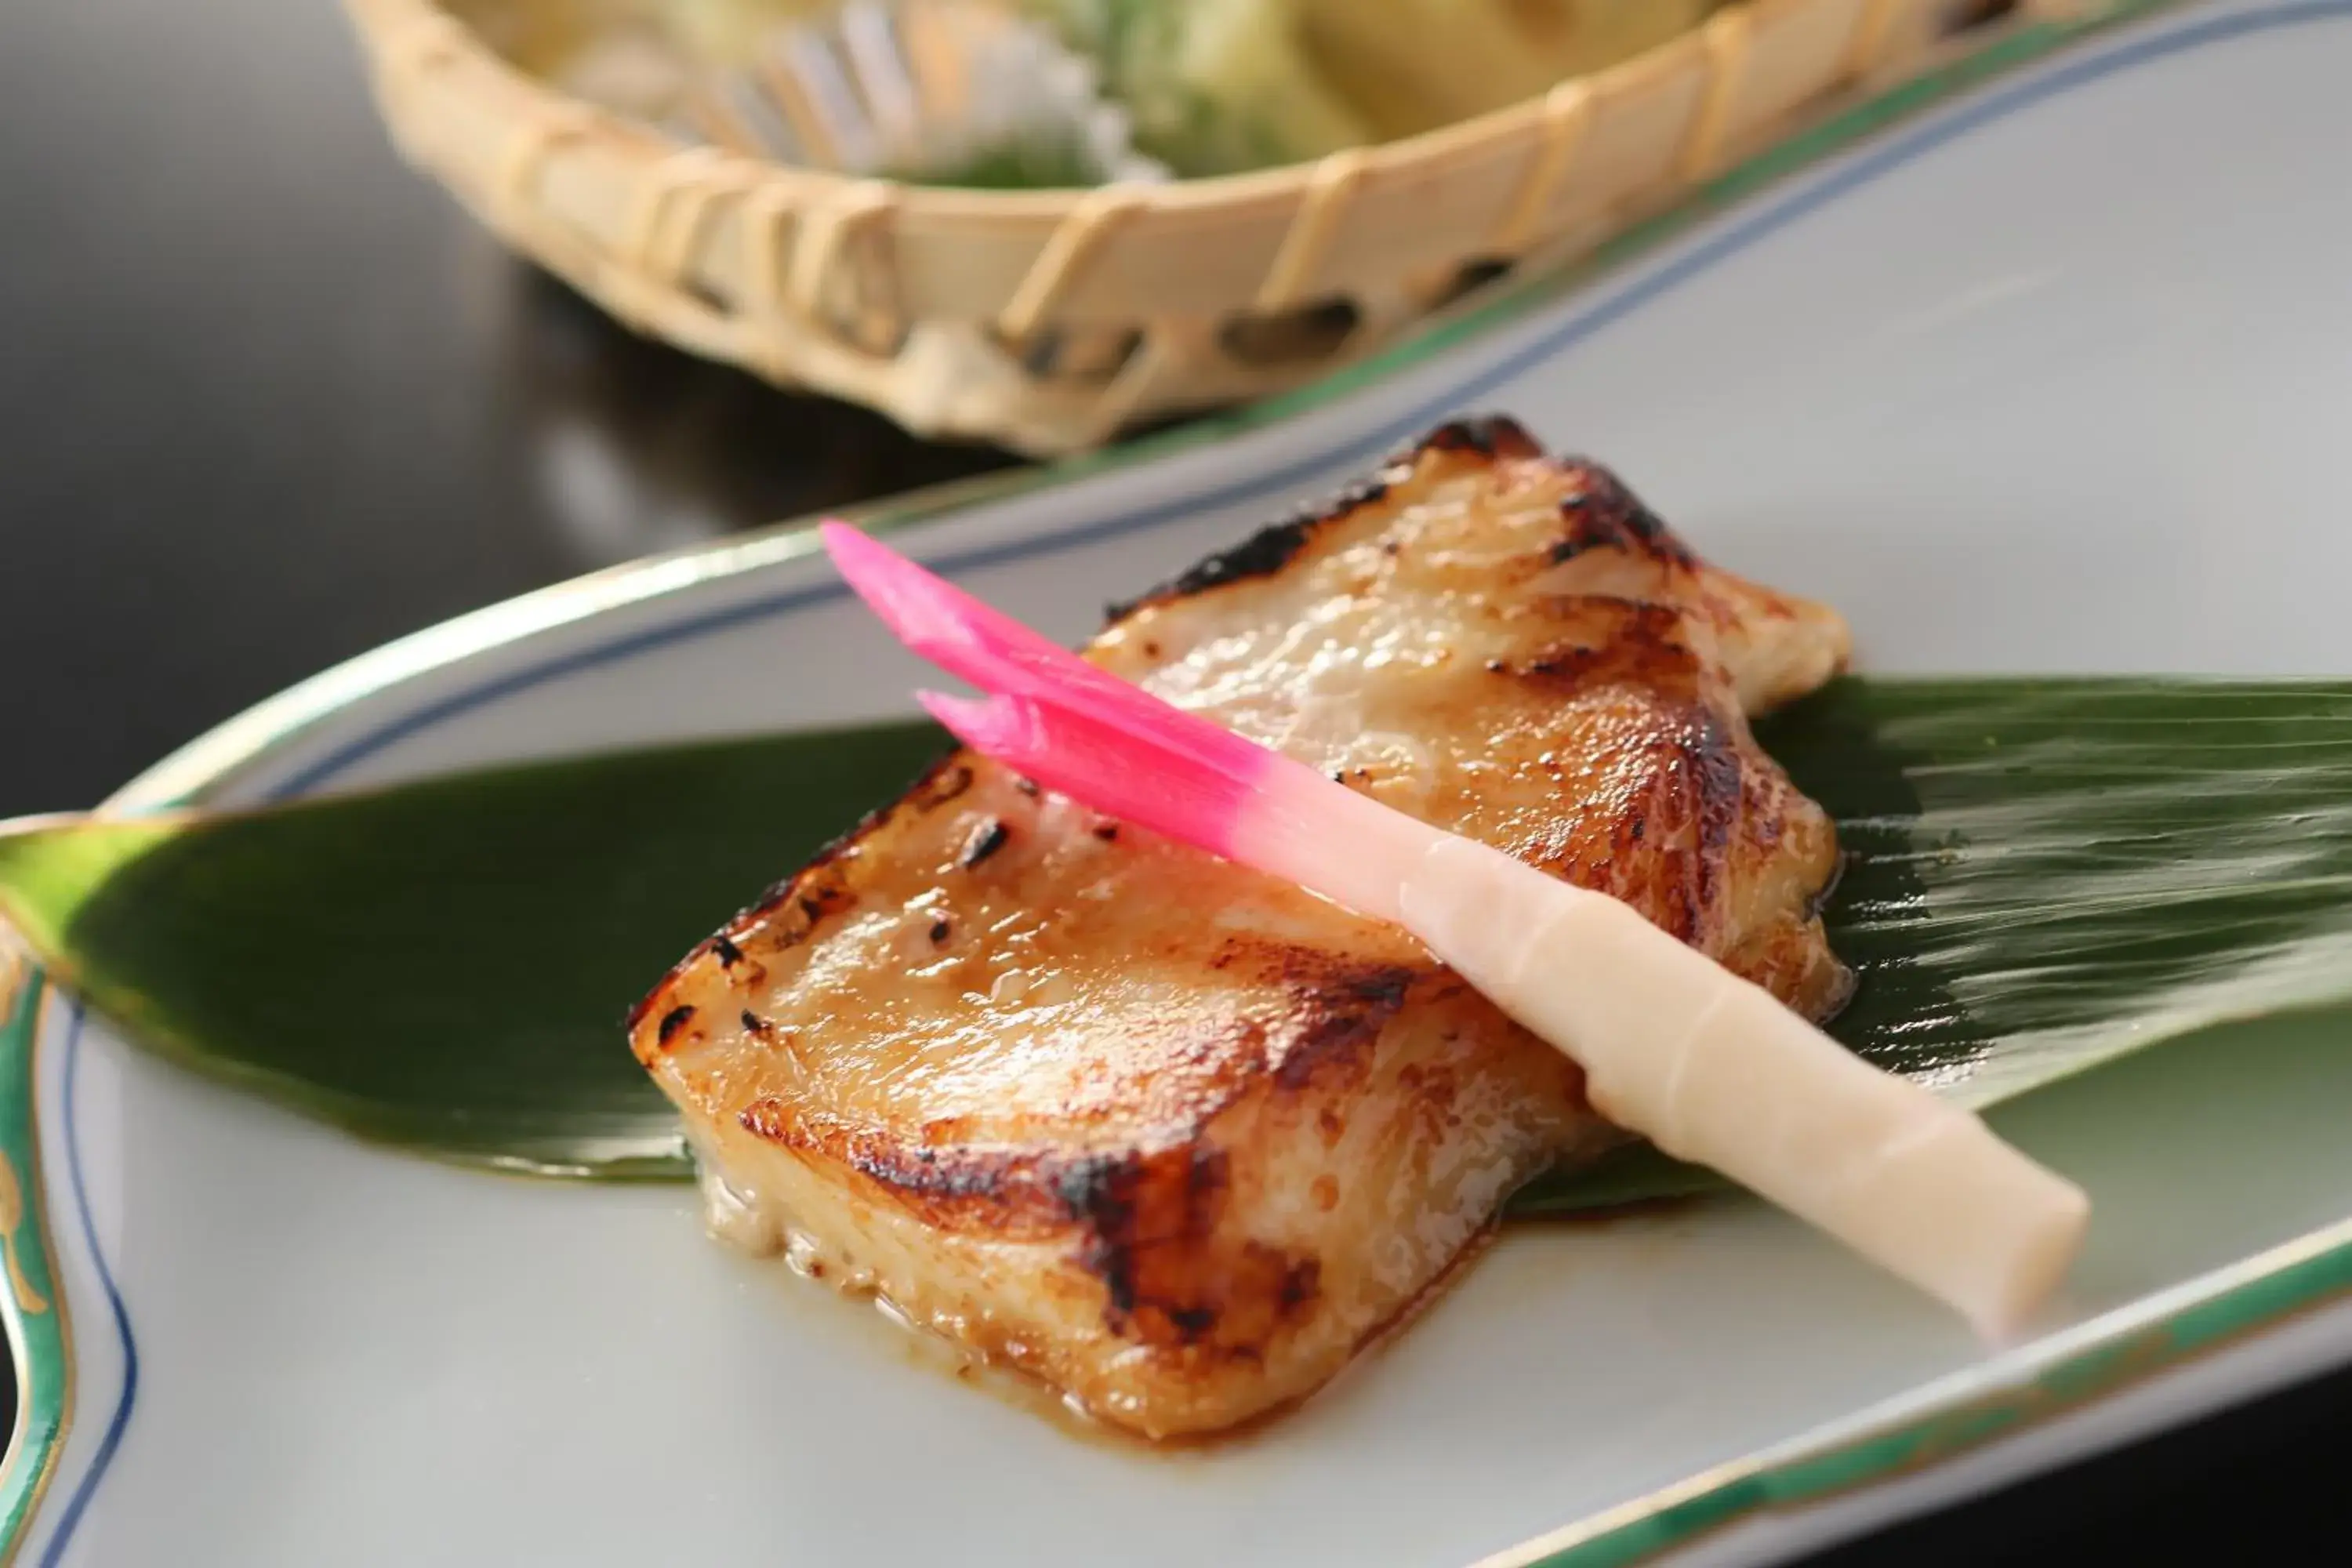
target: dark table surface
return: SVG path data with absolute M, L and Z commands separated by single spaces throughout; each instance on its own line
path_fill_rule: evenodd
M 923 446 L 865 412 L 782 393 L 635 337 L 501 251 L 391 153 L 368 102 L 347 24 L 329 0 L 27 0 L 0 7 L 0 815 L 88 805 L 168 749 L 319 668 L 467 609 L 649 551 L 1002 465 L 1001 454 Z M 2184 1549 L 2243 1555 L 2251 1521 L 2272 1541 L 2343 1537 L 2338 1457 L 2352 1449 L 2352 1373 L 2345 1373 L 1819 1558 L 1840 1568 L 2169 1560 Z

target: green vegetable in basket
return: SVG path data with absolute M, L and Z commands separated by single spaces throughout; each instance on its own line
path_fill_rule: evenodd
M 1373 126 L 1335 91 L 1306 48 L 1292 0 L 1030 0 L 1071 45 L 1095 59 L 1107 95 L 1128 109 L 1137 147 L 1187 175 L 1210 175 L 1300 161 L 1378 139 Z

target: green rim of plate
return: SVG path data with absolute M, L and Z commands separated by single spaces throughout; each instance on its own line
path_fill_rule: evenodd
M 2008 1384 L 1805 1453 L 1746 1458 L 1496 1555 L 1488 1568 L 1621 1568 L 1762 1512 L 1801 1507 L 1916 1471 L 2068 1411 L 2352 1289 L 2352 1221 L 2258 1255 L 2127 1317 L 2063 1333 Z M 1574 265 L 1504 288 L 1390 348 L 1296 393 L 1089 456 L 929 489 L 851 514 L 867 529 L 899 529 L 1213 444 L 1328 405 L 1537 310 L 1675 238 L 1729 204 L 1809 168 L 1958 93 L 2096 33 L 2175 5 L 2180 0 L 2114 0 L 2090 15 L 2026 23 L 1948 64 L 1856 104 L 1713 177 L 1668 211 L 1633 226 Z M 813 520 L 798 520 L 730 542 L 652 558 L 527 595 L 389 644 L 287 690 L 177 751 L 123 788 L 101 809 L 127 813 L 184 805 L 275 748 L 356 701 L 425 672 L 541 631 L 810 552 Z M 0 1298 L 20 1389 L 18 1419 L 0 1482 L 0 1563 L 13 1559 L 41 1499 L 68 1426 L 72 1403 L 69 1325 L 54 1279 L 34 1110 L 34 1059 L 44 975 L 26 970 L 10 998 L 4 958 L 0 962 L 0 1261 L 7 1287 Z
M 35 1112 L 34 1048 L 46 986 L 37 970 L 14 962 L 0 946 L 0 1318 L 5 1321 L 17 1388 L 17 1410 L 5 1466 L 0 1468 L 0 1561 L 11 1557 L 47 1486 L 70 1413 L 70 1342 L 47 1239 Z
M 1854 1438 L 1783 1459 L 1745 1458 L 1491 1558 L 1479 1568 L 1622 1568 L 1761 1513 L 1791 1510 L 1906 1476 L 2095 1402 L 2199 1355 L 2218 1350 L 2352 1289 L 2352 1224 L 2333 1226 L 2245 1260 L 2203 1286 L 2168 1293 L 2179 1304 L 2113 1330 L 2068 1334 L 2043 1362 L 2009 1385 L 1889 1424 Z

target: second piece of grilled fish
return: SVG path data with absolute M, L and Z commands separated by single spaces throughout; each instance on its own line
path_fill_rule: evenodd
M 686 1118 L 721 1229 L 852 1288 L 877 1292 L 911 1321 L 1045 1379 L 1099 1416 L 1155 1436 L 1223 1428 L 1314 1390 L 1442 1274 L 1518 1184 L 1556 1161 L 1596 1154 L 1621 1137 L 1588 1108 L 1574 1065 L 1513 1024 L 1408 937 L 1259 874 L 1100 818 L 970 753 L 958 753 L 688 957 L 638 1008 L 633 1048 Z M 1812 689 L 1843 665 L 1847 636 L 1835 615 L 1706 567 L 1604 469 L 1547 458 L 1516 425 L 1488 420 L 1444 427 L 1330 511 L 1271 529 L 1117 615 L 1087 655 L 1125 677 L 1423 817 L 1615 896 L 1811 1016 L 1832 1012 L 1849 984 L 1814 912 L 1836 861 L 1832 825 L 1753 742 L 1746 715 Z

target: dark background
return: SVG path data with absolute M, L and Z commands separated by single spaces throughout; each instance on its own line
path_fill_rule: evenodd
M 330 0 L 6 0 L 0 4 L 0 816 L 89 805 L 164 752 L 278 689 L 386 639 L 522 591 L 664 547 L 1003 465 L 997 453 L 921 446 L 866 413 L 783 394 L 636 338 L 498 248 L 436 189 L 397 163 L 368 102 L 350 28 Z M 2270 1541 L 2341 1538 L 2339 1462 L 2352 1448 L 2352 1373 L 1819 1559 L 1838 1568 L 2168 1560 L 2189 1550 L 2242 1558 L 2256 1524 Z

